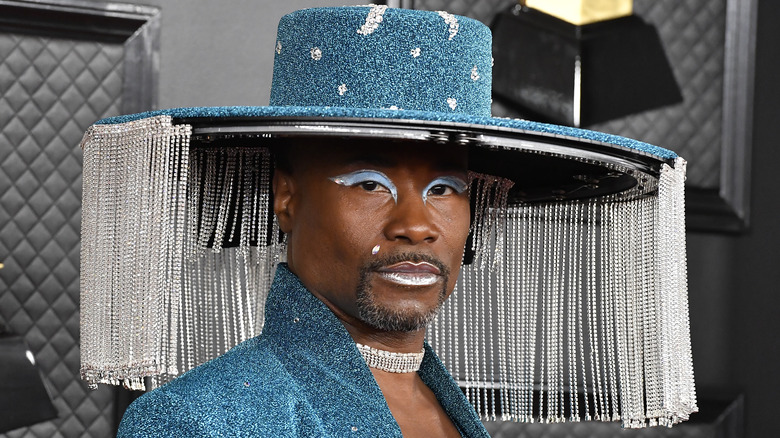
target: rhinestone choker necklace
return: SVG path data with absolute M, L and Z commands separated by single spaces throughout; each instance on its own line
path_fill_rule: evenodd
M 418 353 L 401 353 L 386 351 L 374 348 L 358 343 L 355 344 L 369 367 L 392 373 L 409 373 L 418 371 L 424 356 L 424 348 Z

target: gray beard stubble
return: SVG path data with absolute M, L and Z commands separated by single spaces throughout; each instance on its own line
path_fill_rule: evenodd
M 400 332 L 413 332 L 424 328 L 434 319 L 447 297 L 447 288 L 449 276 L 449 270 L 441 261 L 434 257 L 420 254 L 406 253 L 376 259 L 362 267 L 360 271 L 360 279 L 356 293 L 356 305 L 360 319 L 368 325 L 378 330 Z M 441 272 L 443 283 L 436 306 L 425 311 L 417 312 L 400 312 L 383 306 L 377 303 L 371 289 L 370 276 L 375 273 L 377 269 L 404 261 L 419 262 L 427 262 L 437 267 Z

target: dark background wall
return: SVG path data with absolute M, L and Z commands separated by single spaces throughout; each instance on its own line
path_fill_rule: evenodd
M 730 272 L 718 292 L 727 295 L 726 310 L 720 318 L 702 322 L 702 327 L 719 324 L 722 319 L 728 327 L 728 348 L 717 356 L 698 358 L 697 369 L 709 366 L 709 362 L 724 361 L 728 372 L 725 382 L 745 390 L 747 409 L 747 428 L 749 438 L 780 436 L 777 412 L 778 402 L 777 395 L 780 390 L 780 297 L 780 188 L 777 181 L 780 152 L 778 141 L 778 129 L 780 118 L 780 39 L 780 1 L 760 0 L 758 12 L 755 103 L 752 172 L 752 225 L 748 234 L 735 238 L 721 249 L 727 251 L 720 256 L 727 260 L 724 267 Z M 702 276 L 717 276 L 718 265 L 712 270 L 702 270 Z M 691 254 L 695 259 L 699 254 Z
M 690 298 L 693 338 L 694 364 L 698 386 L 705 392 L 709 389 L 739 390 L 745 394 L 746 412 L 746 436 L 752 438 L 780 436 L 780 426 L 777 421 L 777 395 L 780 390 L 780 343 L 777 339 L 780 334 L 780 190 L 777 180 L 780 152 L 777 129 L 780 118 L 780 28 L 780 1 L 759 0 L 758 9 L 751 185 L 751 227 L 745 234 L 734 236 L 693 233 L 688 240 Z
M 695 372 L 700 391 L 728 389 L 743 392 L 746 397 L 746 436 L 752 438 L 780 436 L 776 411 L 780 392 L 780 319 L 780 187 L 776 176 L 780 158 L 777 129 L 780 123 L 780 2 L 773 0 L 759 0 L 757 34 L 752 166 L 751 227 L 745 234 L 736 235 L 691 233 L 688 240 L 690 299 Z M 264 105 L 268 103 L 273 45 L 277 21 L 283 14 L 303 7 L 344 4 L 344 0 L 283 0 L 258 2 L 254 0 L 124 0 L 129 3 L 150 4 L 162 7 L 162 25 L 159 86 L 159 107 L 227 105 Z

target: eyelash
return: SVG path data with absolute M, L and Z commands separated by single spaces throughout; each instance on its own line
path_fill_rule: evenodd
M 364 181 L 357 184 L 358 185 L 362 188 L 367 191 L 374 191 L 378 188 L 383 186 L 382 184 L 376 181 L 371 180 L 369 181 Z M 370 185 L 374 186 L 372 187 L 366 187 Z
M 350 173 L 337 176 L 330 179 L 336 183 L 342 185 L 349 187 L 352 187 L 360 185 L 364 190 L 367 190 L 365 184 L 372 183 L 385 188 L 391 195 L 396 203 L 397 201 L 397 189 L 390 179 L 384 174 L 382 172 L 370 170 L 359 170 Z
M 445 187 L 459 194 L 465 192 L 468 188 L 468 184 L 459 178 L 453 177 L 440 177 L 433 180 L 424 190 L 422 196 L 424 202 L 427 203 L 428 194 L 436 187 Z M 434 196 L 443 196 L 447 193 L 436 195 L 435 193 Z
M 438 185 L 431 186 L 428 190 L 427 192 L 433 194 L 433 195 L 442 196 L 446 194 L 446 190 L 448 189 L 453 191 L 457 191 L 454 188 L 448 185 L 442 184 L 436 184 Z M 433 193 L 434 189 L 436 189 L 437 188 L 441 188 L 445 189 L 445 193 Z

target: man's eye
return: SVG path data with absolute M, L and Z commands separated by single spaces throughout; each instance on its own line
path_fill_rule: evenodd
M 365 190 L 368 191 L 376 191 L 382 188 L 383 188 L 382 185 L 375 181 L 366 181 L 359 183 L 360 187 Z
M 374 192 L 388 193 L 392 196 L 393 200 L 397 202 L 397 189 L 390 179 L 383 173 L 379 171 L 367 169 L 363 169 L 329 178 L 329 179 L 337 184 L 348 187 L 359 187 L 365 191 Z
M 428 196 L 448 196 L 456 194 L 454 193 L 460 194 L 466 192 L 468 188 L 468 184 L 463 179 L 456 176 L 443 176 L 435 179 L 428 184 L 422 193 L 423 202 L 427 202 Z
M 454 189 L 446 185 L 441 184 L 433 186 L 429 189 L 429 193 L 430 195 L 439 196 L 448 195 L 452 193 Z

